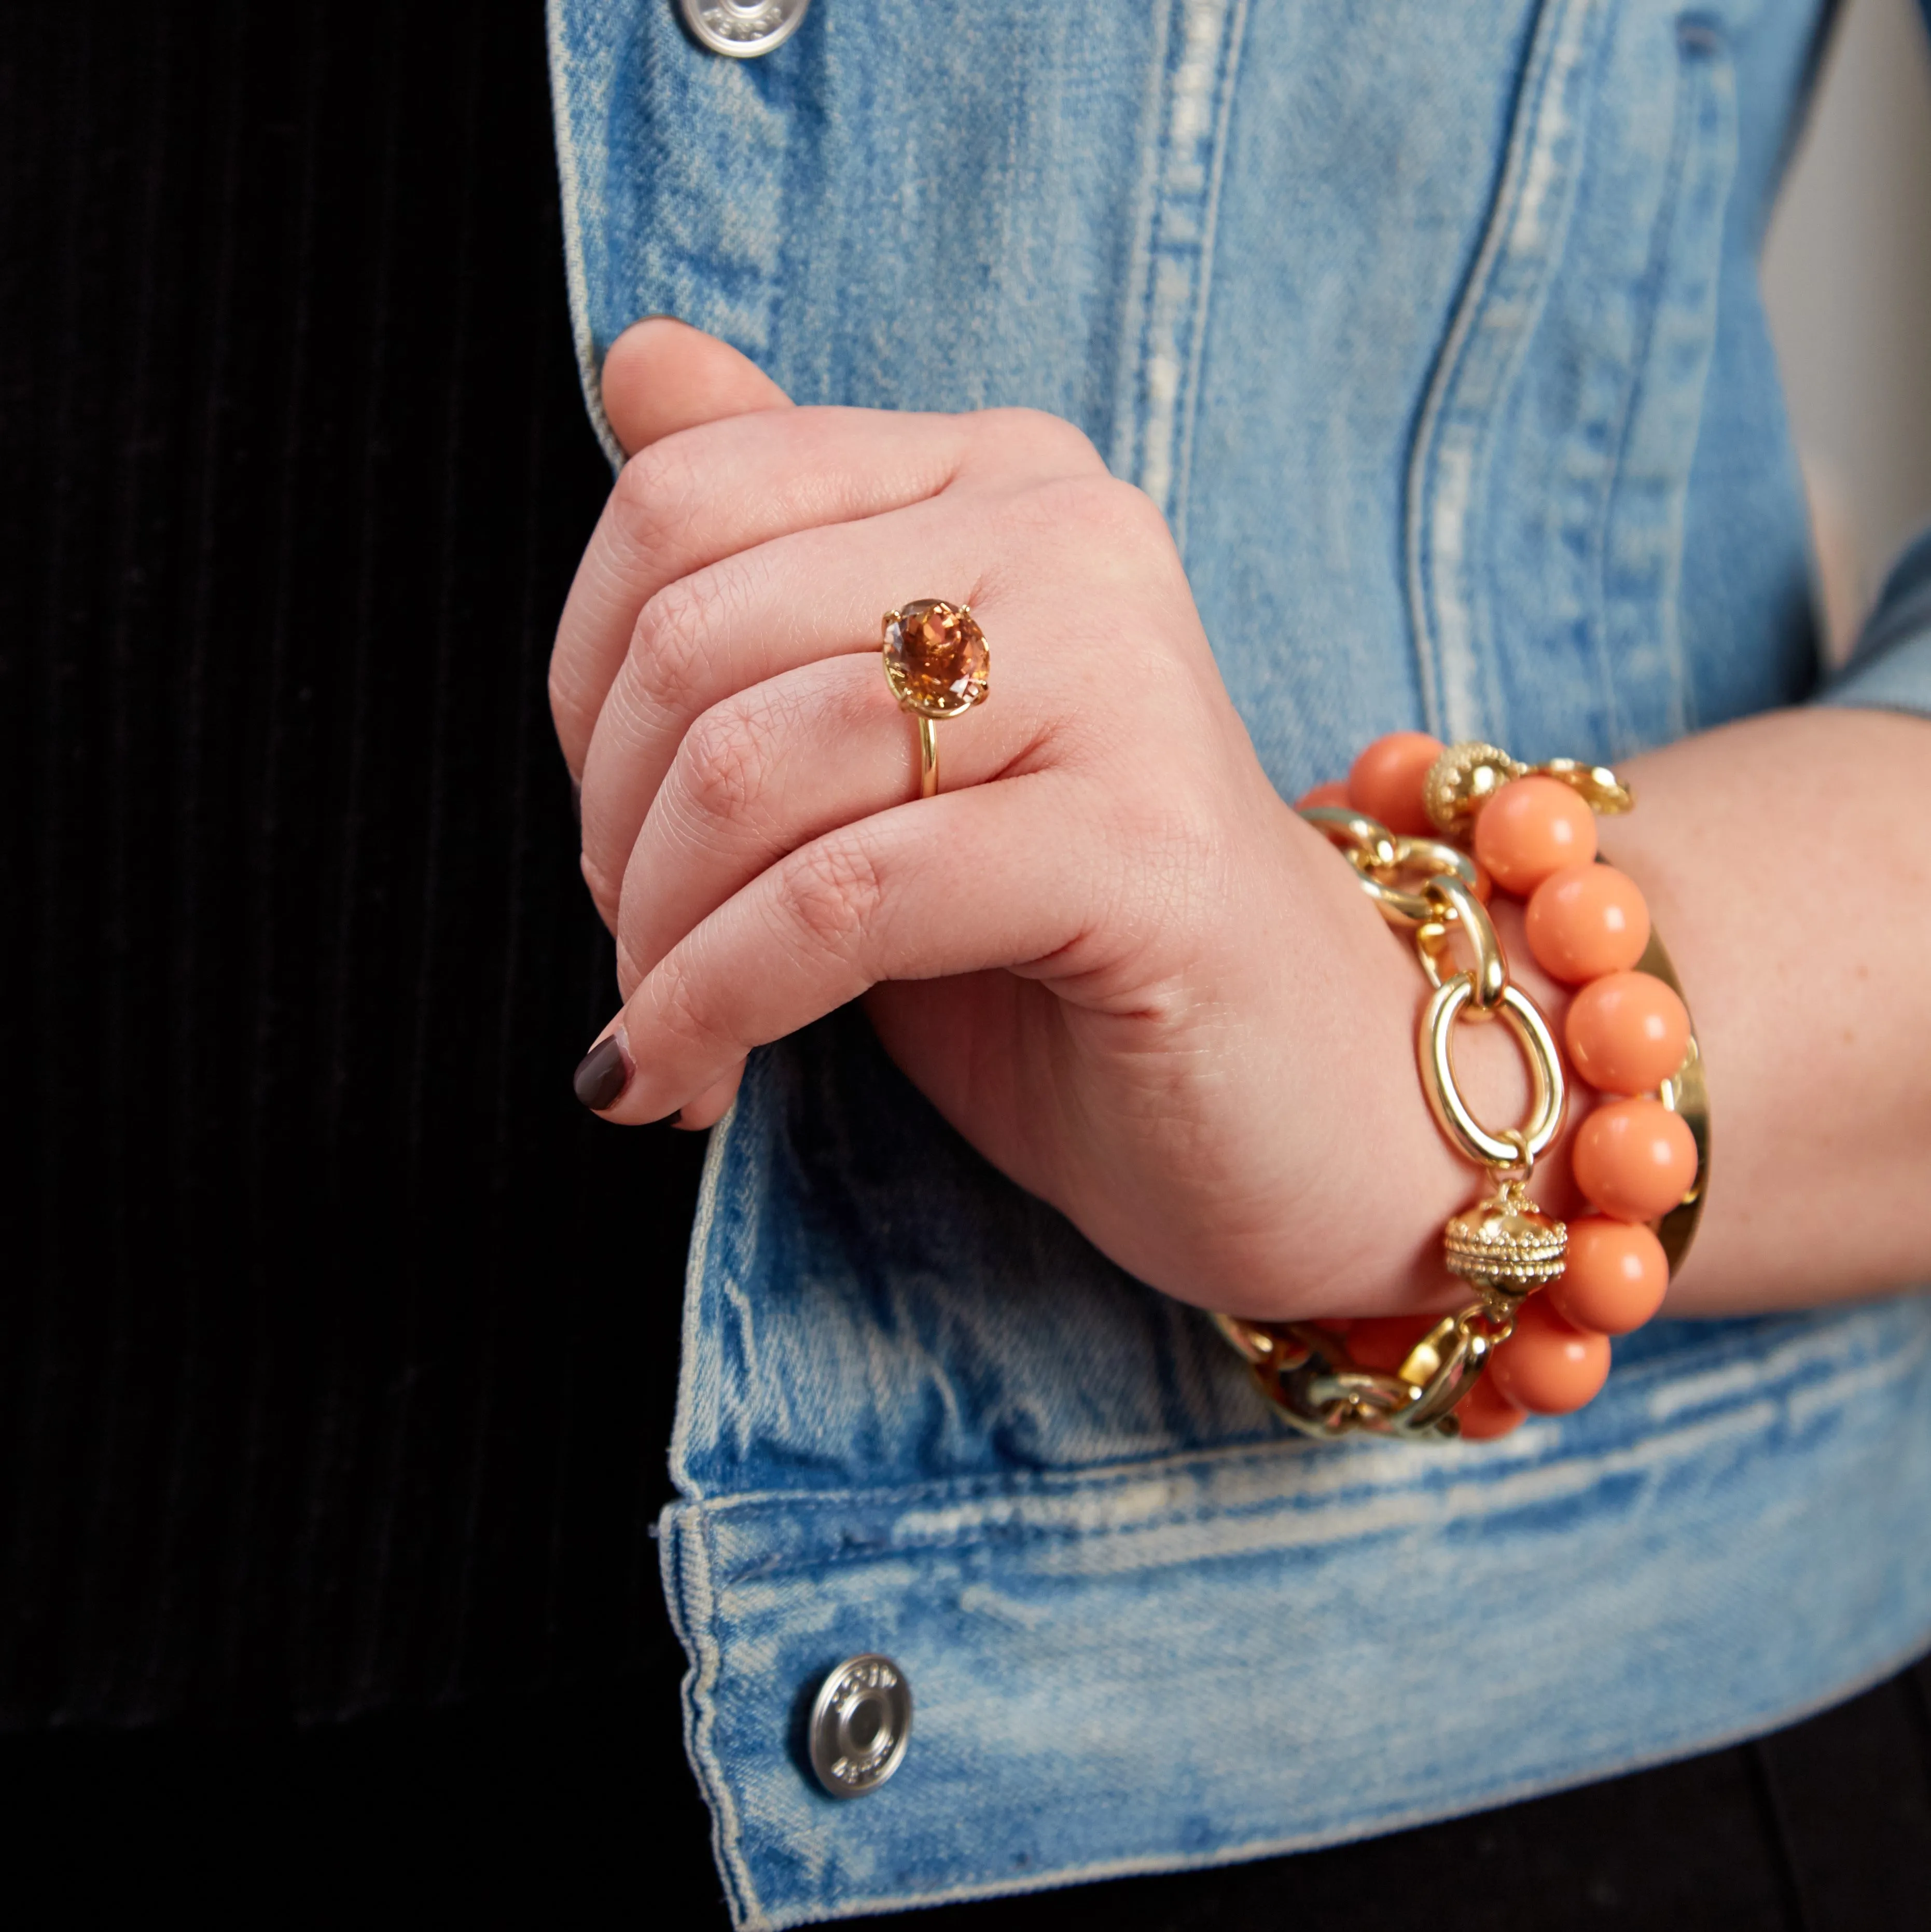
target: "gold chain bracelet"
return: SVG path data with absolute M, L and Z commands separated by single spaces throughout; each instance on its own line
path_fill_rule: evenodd
M 1485 808 L 1525 778 L 1551 782 L 1587 808 L 1587 861 L 1595 860 L 1592 815 L 1626 813 L 1635 800 L 1612 770 L 1564 759 L 1530 768 L 1484 742 L 1444 747 L 1414 734 L 1371 746 L 1351 774 L 1347 802 L 1334 802 L 1339 787 L 1318 788 L 1300 808 L 1353 867 L 1363 888 L 1391 926 L 1408 934 L 1430 988 L 1417 1032 L 1422 1089 L 1435 1119 L 1454 1150 L 1489 1175 L 1482 1198 L 1448 1221 L 1443 1234 L 1444 1264 L 1473 1291 L 1468 1304 L 1427 1326 L 1393 1368 L 1361 1364 L 1351 1353 L 1345 1322 L 1265 1322 L 1217 1314 L 1219 1327 L 1251 1365 L 1261 1388 L 1296 1430 L 1327 1439 L 1365 1432 L 1411 1441 L 1453 1438 L 1464 1432 L 1458 1412 L 1516 1332 L 1528 1298 L 1564 1275 L 1570 1230 L 1531 1201 L 1527 1188 L 1536 1163 L 1563 1131 L 1571 1084 L 1552 1029 L 1537 1003 L 1511 981 L 1505 951 L 1484 902 L 1494 881 L 1467 848 Z M 1646 1222 L 1660 1244 L 1665 1277 L 1673 1276 L 1691 1244 L 1704 1201 L 1709 1150 L 1708 1098 L 1694 1030 L 1681 1008 L 1683 1048 L 1674 1070 L 1654 1082 L 1655 1102 L 1685 1125 L 1696 1155 L 1690 1185 L 1653 1220 L 1607 1181 L 1597 1186 L 1618 1204 L 1603 1210 L 1613 1226 Z M 1461 1093 L 1453 1059 L 1456 1028 L 1500 1018 L 1522 1048 L 1533 1086 L 1528 1119 L 1499 1132 L 1480 1123 Z M 1557 864 L 1535 881 L 1531 898 L 1532 950 L 1536 949 L 1538 899 L 1554 908 L 1540 922 L 1561 956 L 1564 896 L 1593 904 L 1570 868 Z M 1553 791 L 1518 794 L 1507 814 L 1528 826 L 1529 841 L 1579 816 Z M 1660 982 L 1680 1003 L 1682 988 L 1662 940 L 1651 930 L 1624 970 Z M 1513 864 L 1518 882 L 1535 878 L 1537 864 Z M 1557 977 L 1593 981 L 1596 972 L 1558 970 Z M 1467 950 L 1466 965 L 1454 956 L 1458 938 Z M 1361 808 L 1387 801 L 1383 818 Z

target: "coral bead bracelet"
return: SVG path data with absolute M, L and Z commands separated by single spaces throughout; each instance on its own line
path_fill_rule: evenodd
M 1414 1440 L 1499 1436 L 1533 1413 L 1563 1414 L 1590 1401 L 1609 1374 L 1611 1336 L 1636 1329 L 1655 1314 L 1696 1231 L 1708 1170 L 1708 1104 L 1700 1054 L 1676 976 L 1636 884 L 1597 858 L 1597 816 L 1630 811 L 1634 799 L 1612 770 L 1560 758 L 1531 769 L 1486 743 L 1444 746 L 1423 734 L 1402 732 L 1369 746 L 1342 785 L 1321 785 L 1300 801 L 1300 812 L 1335 845 L 1390 923 L 1410 933 L 1432 991 L 1419 1023 L 1418 1058 L 1425 1096 L 1451 1146 L 1489 1175 L 1489 1191 L 1444 1228 L 1443 1262 L 1476 1298 L 1453 1315 L 1267 1323 L 1216 1316 L 1273 1402 L 1303 1432 L 1327 1438 L 1365 1431 Z M 1456 1027 L 1498 1018 L 1514 1035 L 1528 1064 L 1534 1090 L 1528 1120 L 1498 1133 L 1475 1118 L 1456 1085 L 1452 1048 Z M 1511 981 L 1502 944 L 1485 908 L 1495 889 L 1524 899 L 1529 950 L 1549 976 L 1576 988 L 1563 1030 L 1567 1065 L 1540 1009 Z M 1573 1072 L 1600 1096 L 1570 1146 L 1573 1179 L 1594 1212 L 1566 1225 L 1540 1209 L 1527 1190 L 1537 1161 L 1561 1135 Z M 1458 939 L 1472 962 L 1458 965 Z

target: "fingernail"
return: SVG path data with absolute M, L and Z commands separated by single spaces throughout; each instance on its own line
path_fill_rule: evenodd
M 573 1077 L 573 1089 L 578 1100 L 592 1112 L 602 1112 L 613 1104 L 622 1094 L 631 1078 L 632 1068 L 618 1035 L 613 1033 L 598 1042 L 580 1062 Z
M 573 776 L 570 780 L 570 790 L 574 816 L 580 828 L 582 822 L 582 785 L 579 779 Z

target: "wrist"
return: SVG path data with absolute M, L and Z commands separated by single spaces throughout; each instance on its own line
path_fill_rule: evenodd
M 1223 1328 L 1294 1426 L 1320 1437 L 1364 1430 L 1406 1438 L 1505 1433 L 1528 1409 L 1558 1414 L 1590 1401 L 1609 1370 L 1609 1340 L 1653 1316 L 1700 1216 L 1708 1120 L 1701 1054 L 1640 889 L 1615 867 L 1598 864 L 1595 814 L 1630 811 L 1630 790 L 1609 770 L 1558 760 L 1532 772 L 1490 746 L 1442 746 L 1405 734 L 1369 748 L 1352 772 L 1344 801 L 1303 800 L 1303 813 L 1341 853 L 1363 893 L 1393 928 L 1406 933 L 1429 991 L 1415 1036 L 1420 1087 L 1447 1146 L 1486 1180 L 1476 1202 L 1446 1220 L 1435 1278 L 1459 1306 L 1432 1323 L 1416 1306 L 1433 1300 L 1426 1259 L 1414 1268 L 1405 1229 L 1384 1219 L 1383 1233 L 1399 1244 L 1407 1312 L 1377 1322 L 1342 1312 L 1285 1324 L 1223 1318 Z M 1618 1094 L 1564 1142 L 1570 1078 L 1555 1035 L 1566 1019 L 1572 1053 Z M 1496 1115 L 1492 1100 L 1508 1077 L 1492 1042 L 1506 1039 L 1519 1051 L 1528 1104 Z M 1573 1274 L 1564 1182 L 1564 1171 L 1594 1210 L 1580 1219 Z M 1438 1164 L 1415 1159 L 1405 1194 L 1418 1216 Z M 1543 1004 L 1518 983 L 1507 940 L 1519 926 L 1518 972 L 1537 962 Z M 1588 990 L 1570 1003 L 1547 980 Z

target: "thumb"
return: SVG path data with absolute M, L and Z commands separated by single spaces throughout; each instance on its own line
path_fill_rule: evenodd
M 748 358 L 722 340 L 673 318 L 656 316 L 634 324 L 619 336 L 605 356 L 600 380 L 603 404 L 611 427 L 627 456 L 676 431 L 731 416 L 791 406 L 783 392 Z

